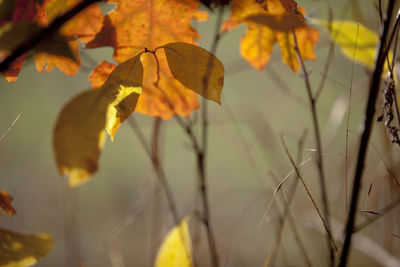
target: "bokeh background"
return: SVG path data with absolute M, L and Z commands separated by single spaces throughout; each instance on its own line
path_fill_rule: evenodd
M 48 232 L 54 237 L 54 249 L 36 266 L 113 266 L 110 257 L 122 256 L 126 266 L 151 266 L 161 240 L 173 223 L 163 192 L 158 186 L 151 162 L 130 125 L 126 122 L 117 133 L 114 142 L 108 140 L 102 153 L 98 171 L 87 184 L 71 190 L 67 189 L 65 179 L 58 174 L 53 154 L 52 133 L 57 116 L 63 105 L 79 92 L 90 87 L 88 77 L 92 68 L 102 60 L 112 61 L 112 50 L 107 48 L 83 51 L 83 66 L 77 76 L 69 77 L 57 70 L 39 75 L 32 61 L 26 62 L 17 81 L 11 84 L 0 79 L 0 135 L 6 131 L 20 113 L 19 118 L 8 133 L 0 142 L 0 188 L 13 195 L 17 216 L 3 215 L 0 220 L 0 227 L 26 233 Z M 209 147 L 207 159 L 208 188 L 212 219 L 222 266 L 262 266 L 275 240 L 282 204 L 280 191 L 268 214 L 264 215 L 278 182 L 291 172 L 292 168 L 279 138 L 283 134 L 293 158 L 297 158 L 297 143 L 304 132 L 308 131 L 302 155 L 304 161 L 316 154 L 310 112 L 302 73 L 295 74 L 281 62 L 279 49 L 276 45 L 270 64 L 262 71 L 255 70 L 240 56 L 239 43 L 246 27 L 242 26 L 222 37 L 216 54 L 224 64 L 226 73 L 221 106 L 209 102 Z M 347 107 L 350 82 L 353 77 L 353 90 L 349 128 L 349 179 L 351 179 L 356 158 L 360 122 L 367 96 L 369 73 L 364 67 L 355 64 L 352 78 L 352 62 L 335 49 L 325 87 L 318 101 L 318 113 L 323 139 L 325 170 L 332 216 L 340 233 L 345 221 L 345 140 Z M 190 140 L 174 119 L 162 122 L 161 145 L 161 159 L 181 216 L 194 213 L 199 206 L 197 195 L 198 186 L 195 156 L 190 147 Z M 364 210 L 377 211 L 398 197 L 399 189 L 391 180 L 400 172 L 398 157 L 399 148 L 389 143 L 382 123 L 376 123 L 366 165 L 360 204 L 359 223 L 373 216 Z M 399 233 L 399 209 L 395 209 L 360 232 L 361 242 L 368 247 L 366 251 L 356 245 L 351 255 L 351 266 L 382 266 L 376 255 L 382 249 L 396 259 L 400 254 L 400 239 L 391 233 Z M 299 186 L 291 209 L 295 224 L 309 256 L 314 266 L 326 266 L 328 261 L 325 235 L 320 229 L 321 225 L 303 187 Z M 337 0 L 332 3 L 336 19 L 357 20 L 377 32 L 379 23 L 376 1 Z M 304 259 L 287 224 L 275 266 L 304 266 Z M 328 33 L 321 28 L 321 37 L 316 49 L 318 60 L 306 62 L 314 91 L 318 86 L 329 51 Z M 313 160 L 308 160 L 301 168 L 305 181 L 321 207 L 317 171 Z M 210 20 L 192 24 L 201 34 L 200 46 L 209 50 L 217 15 L 210 13 Z M 306 8 L 310 16 L 326 18 L 325 1 L 299 0 L 298 4 Z M 133 116 L 150 143 L 155 119 L 135 112 Z M 200 244 L 195 253 L 200 266 L 209 266 L 205 230 L 200 226 Z M 192 234 L 199 229 L 194 216 L 191 221 Z M 296 178 L 292 174 L 287 181 L 287 185 Z M 230 12 L 227 8 L 223 17 L 227 18 Z M 199 111 L 194 111 L 193 117 L 199 116 Z M 372 190 L 368 196 L 368 190 L 372 183 Z M 196 125 L 196 134 L 201 133 Z

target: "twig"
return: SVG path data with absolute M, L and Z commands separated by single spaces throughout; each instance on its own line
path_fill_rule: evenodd
M 199 189 L 202 201 L 203 210 L 203 214 L 202 219 L 206 229 L 210 253 L 211 259 L 211 266 L 215 267 L 219 267 L 219 261 L 216 244 L 215 238 L 211 222 L 211 216 L 209 206 L 208 193 L 206 183 L 206 167 L 205 160 L 207 155 L 208 135 L 208 116 L 207 99 L 203 97 L 202 102 L 202 145 L 201 150 L 197 151 L 197 163 L 199 175 Z M 215 55 L 218 44 L 220 37 L 220 28 L 222 21 L 222 17 L 224 9 L 222 5 L 219 9 L 217 17 L 217 22 L 215 28 L 214 38 L 210 52 Z M 208 89 L 208 83 L 211 72 L 213 65 L 213 61 L 210 56 L 208 63 L 207 71 L 205 77 L 203 77 L 203 91 L 205 96 Z
M 353 231 L 356 232 L 357 232 L 365 228 L 376 221 L 377 220 L 400 204 L 400 199 L 399 199 L 392 201 L 390 204 L 383 208 L 379 211 L 374 213 L 376 216 L 362 223 L 358 226 L 355 226 Z
M 382 71 L 386 56 L 385 49 L 385 43 L 389 30 L 395 0 L 390 0 L 388 4 L 386 15 L 383 24 L 383 30 L 380 37 L 380 41 L 378 45 L 379 48 L 375 65 L 375 69 L 371 80 L 368 101 L 365 113 L 362 127 L 363 131 L 359 148 L 355 174 L 354 177 L 352 197 L 350 207 L 349 215 L 346 226 L 346 232 L 344 244 L 342 250 L 339 267 L 345 267 L 347 264 L 347 260 L 350 249 L 352 235 L 354 231 L 354 224 L 355 220 L 360 188 L 361 188 L 361 180 L 364 168 L 364 163 L 372 127 L 373 119 L 375 111 L 375 104 L 380 85 Z M 388 43 L 388 47 L 390 47 L 390 43 Z
M 62 15 L 56 18 L 48 27 L 44 28 L 36 34 L 29 38 L 15 49 L 11 54 L 0 63 L 0 72 L 6 71 L 9 67 L 12 62 L 20 56 L 34 48 L 37 45 L 46 38 L 48 38 L 54 34 L 67 22 L 76 15 L 91 5 L 97 2 L 100 2 L 100 0 L 87 0 L 80 2 L 71 9 Z
M 128 118 L 128 120 L 131 127 L 137 136 L 140 142 L 144 148 L 146 152 L 151 159 L 153 168 L 158 178 L 165 193 L 168 203 L 169 208 L 173 217 L 174 223 L 175 225 L 179 225 L 180 217 L 177 210 L 176 200 L 175 202 L 172 191 L 168 183 L 161 163 L 158 158 L 158 151 L 156 151 L 156 156 L 154 155 L 154 151 L 150 152 L 150 151 L 143 134 L 139 126 L 135 122 L 132 116 Z
M 20 112 L 9 127 L 7 129 L 1 136 L 0 139 L 0 141 L 4 139 L 5 137 L 11 130 L 20 117 L 22 113 L 23 112 Z
M 285 224 L 288 219 L 295 239 L 305 260 L 306 266 L 312 266 L 311 262 L 306 251 L 298 233 L 297 229 L 290 212 L 290 207 L 296 191 L 299 180 L 297 176 L 296 179 L 292 183 L 290 189 L 289 194 L 286 194 L 286 192 L 283 188 L 283 195 L 281 195 L 281 199 L 285 206 L 283 213 L 283 221 L 280 225 L 280 227 L 278 230 L 278 235 L 275 241 L 273 248 L 270 252 L 264 265 L 265 266 L 274 266 L 275 261 L 281 241 Z M 305 138 L 307 134 L 306 130 L 298 142 L 298 150 L 297 159 L 298 165 L 302 160 L 302 154 L 304 142 Z M 279 182 L 273 174 L 272 175 L 279 185 Z
M 333 40 L 329 40 L 329 50 L 327 58 L 325 62 L 323 73 L 327 75 L 328 75 L 329 70 L 333 56 L 335 47 L 335 44 Z M 326 0 L 327 9 L 328 15 L 327 27 L 329 32 L 332 34 L 332 23 L 334 15 L 333 14 L 333 9 L 331 5 L 330 0 Z M 322 76 L 316 92 L 314 98 L 318 99 L 324 88 L 327 76 Z
M 326 188 L 323 164 L 322 153 L 322 145 L 320 133 L 319 124 L 317 116 L 316 105 L 316 100 L 313 95 L 309 78 L 308 73 L 305 67 L 304 61 L 301 55 L 298 45 L 296 34 L 294 30 L 292 30 L 292 33 L 294 41 L 294 48 L 296 52 L 298 58 L 304 75 L 306 87 L 310 105 L 310 111 L 311 109 L 314 131 L 315 139 L 317 150 L 317 157 L 316 159 L 319 177 L 319 182 L 323 208 L 325 219 L 330 217 L 329 207 Z M 330 254 L 330 265 L 333 266 L 335 261 L 334 249 L 329 239 L 327 240 Z M 326 221 L 327 225 L 326 226 L 330 233 L 329 221 Z
M 349 130 L 349 126 L 351 107 L 351 101 L 353 85 L 354 64 L 355 55 L 357 48 L 358 37 L 359 29 L 359 24 L 357 24 L 357 29 L 355 46 L 354 47 L 352 64 L 351 73 L 351 77 L 349 90 L 348 105 L 348 111 L 346 124 L 345 145 L 345 218 L 347 218 L 348 210 L 348 144 Z
M 328 239 L 330 243 L 329 248 L 333 247 L 335 252 L 336 252 L 337 256 L 339 256 L 339 252 L 335 242 L 332 234 L 330 228 L 328 228 L 328 223 L 326 219 L 327 218 L 324 218 L 315 201 L 305 182 L 292 157 L 290 154 L 283 137 L 281 137 L 281 140 L 284 147 L 286 153 L 292 166 L 295 170 L 297 175 L 304 187 L 308 196 L 310 199 L 318 215 L 322 222 L 324 228 L 327 234 Z

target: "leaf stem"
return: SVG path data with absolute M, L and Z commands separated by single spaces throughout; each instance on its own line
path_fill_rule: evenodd
M 361 141 L 360 142 L 353 184 L 353 189 L 348 220 L 346 226 L 346 232 L 344 244 L 342 250 L 339 267 L 344 267 L 346 266 L 351 243 L 351 239 L 354 232 L 354 226 L 357 210 L 358 199 L 361 186 L 361 181 L 364 168 L 365 156 L 366 158 L 368 144 L 371 133 L 377 95 L 380 87 L 381 77 L 386 56 L 388 49 L 385 49 L 385 42 L 389 33 L 390 24 L 395 0 L 390 0 L 388 4 L 386 15 L 383 22 L 383 31 L 381 31 L 380 41 L 378 45 L 378 53 L 372 78 L 371 78 L 369 94 L 367 105 L 364 115 L 364 119 L 361 127 L 362 131 Z M 390 48 L 390 42 L 386 47 Z

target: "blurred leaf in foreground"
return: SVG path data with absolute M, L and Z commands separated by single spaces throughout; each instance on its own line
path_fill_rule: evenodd
M 353 61 L 353 54 L 354 56 L 354 61 L 371 69 L 374 67 L 375 61 L 376 46 L 378 42 L 378 35 L 373 31 L 358 22 L 343 20 L 333 20 L 331 24 L 331 29 L 330 34 L 331 38 L 340 48 L 342 53 L 348 58 Z M 311 19 L 311 22 L 329 29 L 329 25 L 328 21 L 319 19 Z M 357 42 L 357 48 L 354 55 L 355 43 Z M 389 58 L 393 58 L 391 56 L 392 52 L 390 50 L 389 54 Z M 357 27 L 358 29 L 358 36 L 357 33 Z
M 112 139 L 115 133 L 121 124 L 135 109 L 137 101 L 142 89 L 143 67 L 139 55 L 120 64 L 113 70 L 104 84 L 98 90 L 89 90 L 82 93 L 77 96 L 64 106 L 58 117 L 54 133 L 54 144 L 56 160 L 60 173 L 69 176 L 69 186 L 76 186 L 88 180 L 90 176 L 98 169 L 98 160 L 105 140 L 104 131 L 105 129 Z
M 295 1 L 290 0 L 270 0 L 266 1 L 244 0 L 232 0 L 232 12 L 230 18 L 222 24 L 222 32 L 231 30 L 244 23 L 247 27 L 246 32 L 241 41 L 240 50 L 243 57 L 255 68 L 261 70 L 265 67 L 269 60 L 276 42 L 280 48 L 283 62 L 295 72 L 301 68 L 294 47 L 294 42 L 292 30 L 296 33 L 299 49 L 303 59 L 315 59 L 314 47 L 319 39 L 319 32 L 307 26 L 303 18 L 305 11 L 302 7 L 298 6 Z
M 179 225 L 171 229 L 167 234 L 159 250 L 156 258 L 155 267 L 191 267 L 193 266 L 191 250 L 191 241 L 189 231 L 188 222 L 190 218 L 188 216 L 183 219 Z
M 41 233 L 43 234 L 28 235 L 17 233 L 1 228 L 0 229 L 0 267 L 26 267 L 34 265 L 39 259 L 44 257 L 53 247 L 53 241 L 52 237 L 48 234 Z

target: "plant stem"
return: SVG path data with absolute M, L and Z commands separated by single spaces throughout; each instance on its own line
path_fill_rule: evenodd
M 154 145 L 154 141 L 150 152 L 149 147 L 142 132 L 140 128 L 132 117 L 128 117 L 128 121 L 131 127 L 137 135 L 140 142 L 144 148 L 146 152 L 151 159 L 153 168 L 161 185 L 164 190 L 167 200 L 169 208 L 173 217 L 174 222 L 175 226 L 179 224 L 180 218 L 175 200 L 171 189 L 166 179 L 165 173 L 161 163 L 159 160 L 158 149 Z M 155 121 L 153 139 L 157 137 L 159 132 L 159 128 L 162 122 L 160 118 L 156 118 Z
M 207 154 L 208 136 L 208 117 L 207 100 L 203 97 L 202 104 L 202 144 L 201 150 L 197 150 L 197 162 L 199 177 L 199 188 L 203 209 L 203 214 L 202 219 L 206 229 L 211 259 L 211 267 L 219 267 L 219 261 L 216 244 L 215 238 L 211 222 L 211 216 L 210 212 L 208 194 L 206 182 L 206 166 L 205 162 Z M 215 31 L 214 38 L 210 52 L 215 55 L 220 36 L 220 28 L 222 21 L 223 9 L 223 5 L 218 9 L 217 22 L 215 27 Z M 213 61 L 209 60 L 208 64 L 208 68 L 207 75 L 203 79 L 203 91 L 207 92 L 209 78 L 212 67 Z
M 347 261 L 350 248 L 352 235 L 354 231 L 354 226 L 357 208 L 359 193 L 361 186 L 361 181 L 364 168 L 364 163 L 372 127 L 373 119 L 375 111 L 375 104 L 380 86 L 381 76 L 387 52 L 390 49 L 385 49 L 385 42 L 389 32 L 390 24 L 395 0 L 390 0 L 388 4 L 386 15 L 383 24 L 383 30 L 381 33 L 378 51 L 378 55 L 375 64 L 375 69 L 371 80 L 368 101 L 364 116 L 364 121 L 361 129 L 363 129 L 359 148 L 357 161 L 353 184 L 353 189 L 348 220 L 346 226 L 346 234 L 340 260 L 339 267 L 343 267 L 347 265 Z M 390 43 L 386 46 L 390 48 Z
M 62 15 L 56 18 L 48 27 L 44 28 L 36 34 L 29 38 L 15 49 L 11 54 L 0 63 L 0 72 L 6 71 L 9 67 L 12 62 L 20 56 L 32 49 L 37 45 L 44 39 L 49 37 L 54 34 L 67 22 L 76 15 L 91 5 L 97 2 L 100 2 L 100 0 L 87 0 L 80 2 L 71 9 Z
M 316 105 L 316 100 L 313 95 L 309 78 L 308 73 L 305 67 L 304 61 L 302 57 L 299 49 L 295 31 L 292 29 L 292 33 L 294 41 L 294 48 L 299 59 L 302 70 L 304 75 L 307 92 L 310 105 L 310 109 L 312 114 L 313 125 L 316 145 L 317 149 L 317 155 L 316 159 L 319 176 L 320 191 L 322 200 L 323 210 L 323 214 L 325 218 L 326 222 L 326 227 L 329 232 L 331 232 L 328 217 L 329 219 L 330 215 L 326 189 L 324 172 L 322 156 L 322 145 L 319 124 L 317 116 Z M 327 240 L 330 254 L 330 265 L 333 266 L 335 259 L 334 249 L 328 236 Z

